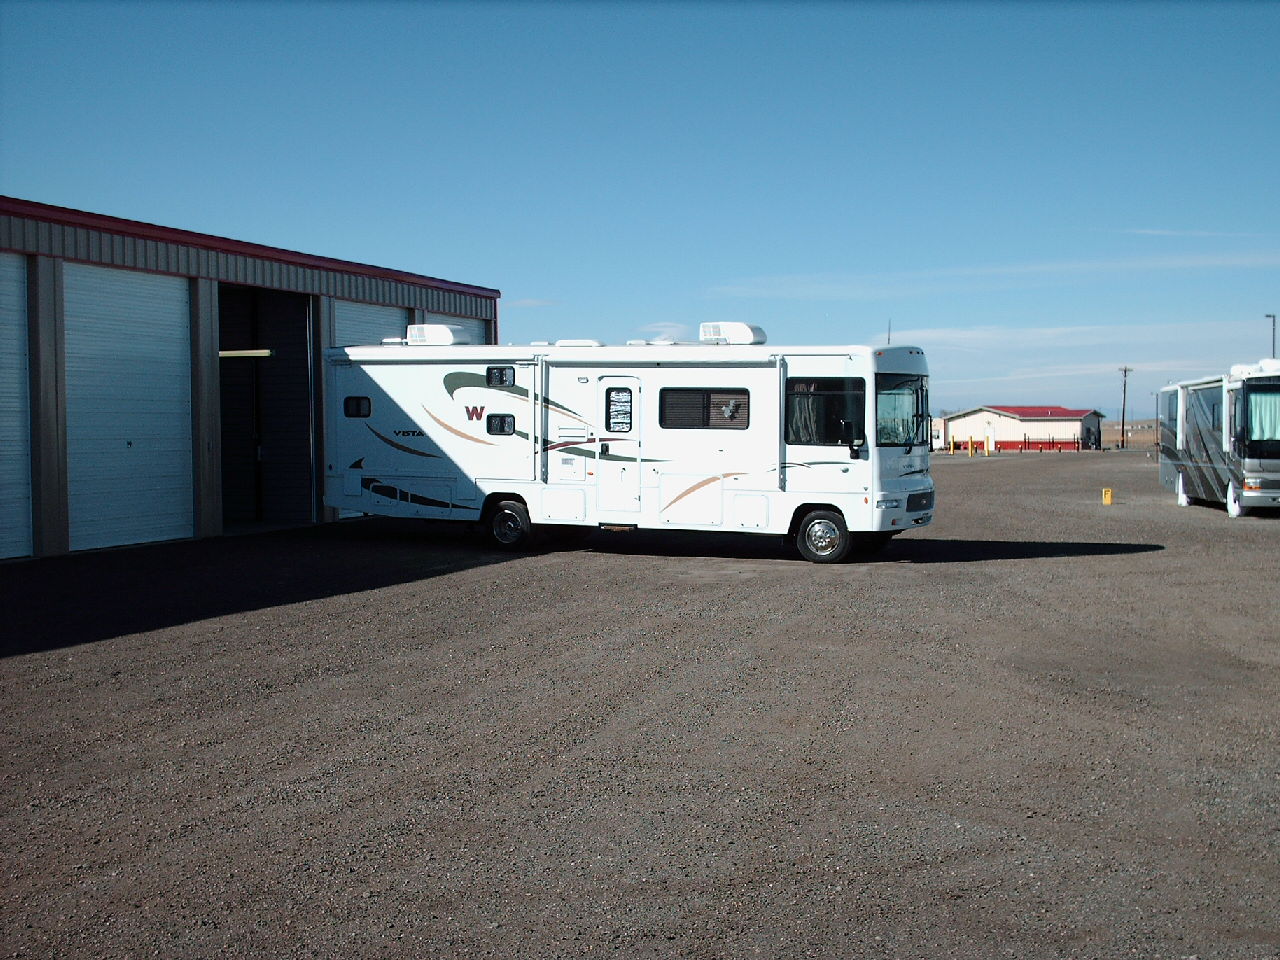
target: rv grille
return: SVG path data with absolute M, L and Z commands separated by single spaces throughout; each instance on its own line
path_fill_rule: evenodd
M 934 491 L 927 491 L 908 495 L 906 508 L 908 512 L 914 512 L 929 509 L 933 506 L 934 498 Z

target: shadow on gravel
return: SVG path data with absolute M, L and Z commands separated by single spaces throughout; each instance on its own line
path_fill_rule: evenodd
M 915 564 L 950 563 L 965 563 L 1006 560 L 1117 556 L 1160 551 L 1165 549 L 1164 545 L 1154 544 L 1100 542 L 967 540 L 915 538 L 897 539 L 881 553 L 868 559 L 879 562 L 907 562 Z
M 870 555 L 852 554 L 853 563 L 962 563 L 1006 560 L 1114 556 L 1159 551 L 1166 548 L 1158 544 L 1093 542 L 932 539 L 911 536 L 895 539 L 881 551 Z M 642 532 L 616 534 L 594 533 L 586 543 L 593 552 L 602 554 L 660 556 L 676 558 L 713 557 L 728 559 L 762 559 L 804 562 L 787 538 L 746 534 L 673 532 L 659 533 Z
M 482 547 L 465 526 L 419 521 L 371 518 L 275 532 L 113 549 L 0 564 L 0 657 L 60 648 L 252 610 L 378 588 L 506 561 L 512 556 Z

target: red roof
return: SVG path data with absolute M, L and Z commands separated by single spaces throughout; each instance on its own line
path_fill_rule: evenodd
M 1037 406 L 1004 406 L 990 405 L 988 409 L 1005 413 L 1021 419 L 1080 419 L 1088 415 L 1097 413 L 1097 411 L 1088 409 L 1074 409 L 1051 405 Z
M 30 201 L 7 196 L 0 196 L 0 214 L 39 219 L 67 226 L 117 233 L 148 240 L 189 245 L 232 254 L 269 259 L 315 269 L 339 271 L 496 299 L 501 295 L 499 290 L 467 284 L 391 269 L 298 252 L 226 238 Z

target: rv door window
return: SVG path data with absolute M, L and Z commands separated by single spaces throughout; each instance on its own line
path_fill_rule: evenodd
M 610 433 L 619 433 L 630 432 L 632 428 L 632 390 L 628 388 L 607 388 L 605 397 L 606 405 L 606 431 Z
M 851 438 L 862 438 L 865 413 L 865 381 L 861 378 L 789 378 L 786 383 L 785 441 L 789 444 L 837 446 L 848 444 Z

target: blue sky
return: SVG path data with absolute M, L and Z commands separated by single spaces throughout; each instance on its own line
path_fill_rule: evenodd
M 1270 314 L 1280 307 L 1280 4 L 513 3 L 70 3 L 0 0 L 0 193 L 499 288 L 502 340 L 694 335 L 699 321 L 740 319 L 764 325 L 772 343 L 882 343 L 891 322 L 894 343 L 919 343 L 930 355 L 935 411 L 988 403 L 1059 403 L 1119 413 L 1121 365 L 1133 366 L 1128 395 L 1141 416 L 1158 386 L 1270 353 Z

